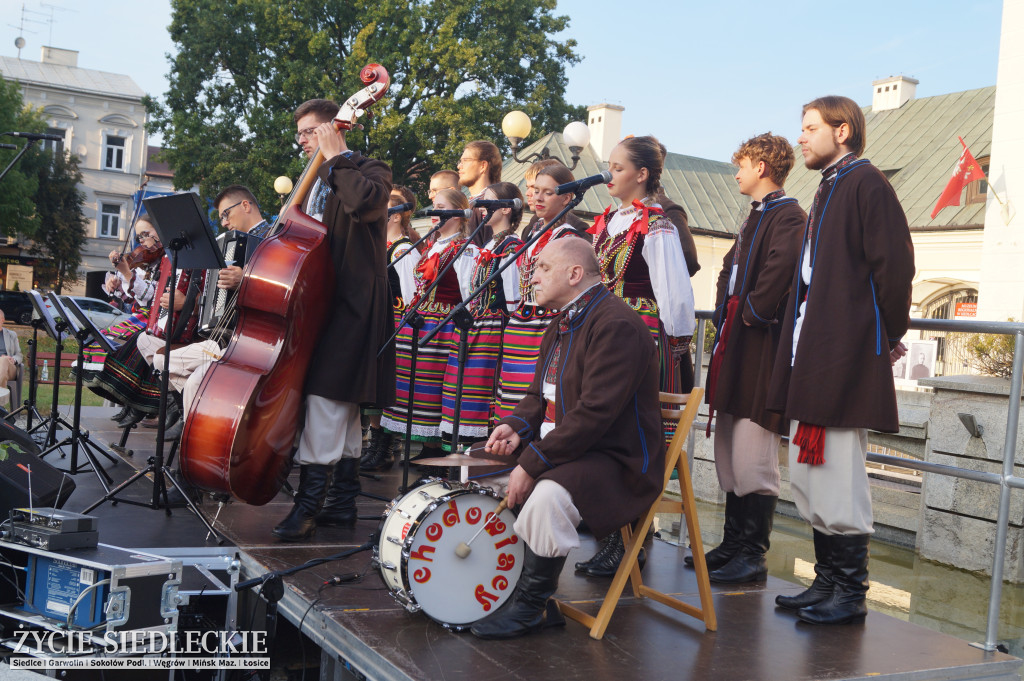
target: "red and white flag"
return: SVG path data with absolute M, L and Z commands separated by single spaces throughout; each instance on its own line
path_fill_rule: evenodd
M 932 220 L 946 206 L 960 206 L 960 198 L 963 188 L 972 181 L 986 179 L 985 173 L 968 149 L 962 138 L 957 137 L 963 147 L 963 151 L 954 169 L 950 179 L 931 214 Z

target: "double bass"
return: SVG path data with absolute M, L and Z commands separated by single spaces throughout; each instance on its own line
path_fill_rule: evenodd
M 335 275 L 327 235 L 327 227 L 305 214 L 300 207 L 316 178 L 316 170 L 324 160 L 319 148 L 308 164 L 280 214 L 274 233 L 258 247 L 245 269 L 236 299 L 237 323 L 222 357 L 210 366 L 187 415 L 181 441 L 181 470 L 186 480 L 203 489 L 226 494 L 252 505 L 264 505 L 277 494 L 288 474 L 296 434 L 304 404 L 303 388 L 309 363 L 322 332 L 334 290 Z M 390 84 L 389 73 L 379 64 L 369 64 L 359 72 L 365 86 L 345 101 L 333 123 L 340 130 L 352 130 L 358 117 L 385 94 Z

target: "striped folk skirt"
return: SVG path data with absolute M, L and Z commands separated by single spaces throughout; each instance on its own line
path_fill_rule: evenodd
M 147 313 L 140 312 L 102 330 L 103 335 L 118 345 L 125 340 L 146 328 L 148 321 Z M 97 372 L 101 371 L 106 360 L 107 354 L 97 343 L 90 343 L 83 349 L 85 362 L 84 367 L 87 372 Z
M 465 444 L 469 441 L 484 438 L 489 434 L 492 405 L 494 401 L 498 367 L 502 352 L 502 334 L 504 318 L 500 311 L 490 310 L 475 321 L 473 327 L 469 329 L 467 355 L 463 373 L 461 403 L 459 423 L 459 442 Z M 442 392 L 442 417 L 440 429 L 445 441 L 445 448 L 450 450 L 454 424 L 455 407 L 459 368 L 459 334 L 456 330 L 452 338 L 452 344 L 444 377 Z
M 680 364 L 673 355 L 664 326 L 658 315 L 658 309 L 655 301 L 648 298 L 623 298 L 624 302 L 637 311 L 643 321 L 650 331 L 653 339 L 657 346 L 661 369 L 660 373 L 659 388 L 661 392 L 678 393 L 688 393 L 693 387 L 693 378 L 692 365 L 687 372 L 686 367 L 682 367 L 682 373 Z M 688 383 L 684 383 L 685 374 L 689 376 Z M 684 358 L 689 363 L 688 356 Z
M 557 311 L 547 310 L 537 306 L 521 304 L 512 314 L 503 334 L 502 343 L 501 369 L 497 389 L 497 401 L 494 412 L 495 422 L 511 414 L 524 396 L 534 377 L 542 337 L 551 319 L 557 315 Z
M 141 331 L 128 338 L 116 352 L 107 356 L 103 369 L 89 382 L 90 389 L 105 399 L 134 408 L 146 414 L 156 414 L 159 410 L 160 386 L 154 377 L 152 368 L 137 349 L 137 340 Z
M 412 405 L 411 439 L 431 443 L 439 442 L 442 410 L 442 388 L 450 354 L 453 347 L 457 347 L 457 335 L 453 321 L 449 322 L 431 340 L 426 346 L 420 346 L 418 350 Z M 402 436 L 406 436 L 406 421 L 410 403 L 409 390 L 411 375 L 411 357 L 412 329 L 407 325 L 402 327 L 396 341 L 396 401 L 394 406 L 383 411 L 381 425 L 388 431 Z M 419 330 L 418 338 L 422 339 L 437 326 L 450 310 L 450 304 L 434 303 L 419 311 L 425 320 L 425 326 Z

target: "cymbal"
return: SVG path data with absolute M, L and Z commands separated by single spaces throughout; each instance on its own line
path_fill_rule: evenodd
M 471 466 L 487 466 L 511 464 L 515 462 L 510 456 L 504 460 L 490 459 L 475 457 L 463 454 L 452 454 L 447 456 L 441 457 L 423 458 L 410 461 L 410 464 L 448 467 Z

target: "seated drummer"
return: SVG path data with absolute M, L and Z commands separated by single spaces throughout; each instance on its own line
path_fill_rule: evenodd
M 169 418 L 165 423 L 165 439 L 172 440 L 180 437 L 189 405 L 197 390 L 207 367 L 221 356 L 227 333 L 223 339 L 208 339 L 171 350 L 169 366 L 169 384 L 173 392 L 174 408 L 168 410 Z M 227 230 L 236 230 L 260 237 L 266 237 L 271 228 L 262 215 L 258 204 L 252 192 L 244 185 L 230 185 L 219 193 L 213 201 L 222 225 Z M 217 285 L 219 289 L 235 290 L 240 286 L 243 269 L 237 265 L 229 265 L 219 271 Z M 163 355 L 158 354 L 153 357 L 154 368 L 162 371 L 164 367 Z M 173 420 L 169 417 L 173 411 Z
M 652 336 L 636 312 L 602 285 L 598 261 L 591 245 L 581 239 L 563 239 L 550 242 L 539 257 L 532 280 L 539 305 L 562 312 L 553 318 L 542 339 L 537 372 L 526 395 L 511 415 L 501 420 L 488 439 L 486 450 L 493 456 L 518 454 L 518 464 L 510 475 L 508 494 L 509 507 L 522 506 L 513 529 L 526 542 L 523 572 L 512 597 L 498 611 L 471 626 L 475 636 L 488 639 L 514 638 L 561 622 L 545 621 L 546 601 L 554 594 L 567 554 L 580 545 L 576 528 L 583 519 L 599 539 L 643 514 L 662 492 L 665 450 L 658 398 L 659 358 Z

